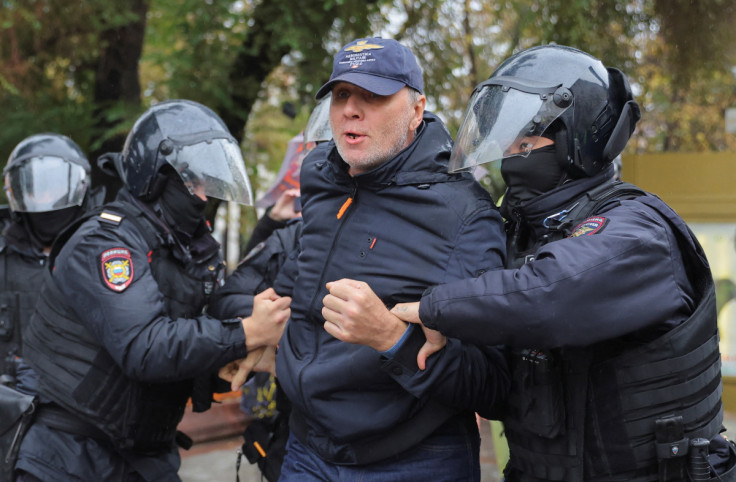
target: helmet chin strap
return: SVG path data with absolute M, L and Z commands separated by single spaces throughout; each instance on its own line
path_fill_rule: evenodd
M 574 154 L 570 155 L 568 149 L 567 132 L 564 126 L 560 126 L 560 128 L 554 133 L 556 156 L 558 163 L 563 171 L 563 175 L 560 180 L 559 185 L 563 185 L 567 182 L 587 177 L 591 177 L 603 170 L 610 160 L 603 163 L 603 168 L 594 172 L 588 173 L 583 170 L 583 167 L 575 163 L 574 158 Z
M 557 161 L 563 172 L 563 174 L 558 184 L 559 187 L 567 182 L 584 176 L 575 165 L 571 156 L 569 155 L 567 139 L 567 131 L 565 127 L 560 121 L 552 125 L 558 128 L 554 133 L 555 148 Z
M 555 149 L 558 162 L 562 170 L 567 174 L 573 163 L 568 157 L 567 136 L 567 132 L 564 126 L 560 123 L 559 127 L 554 134 Z
M 168 177 L 165 173 L 160 170 L 153 176 L 150 182 L 150 188 L 148 189 L 146 194 L 142 196 L 143 200 L 150 202 L 159 199 L 166 187 L 168 182 Z

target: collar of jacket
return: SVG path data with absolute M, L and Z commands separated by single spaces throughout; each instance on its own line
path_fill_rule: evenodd
M 328 145 L 329 152 L 327 156 L 327 161 L 335 181 L 341 183 L 356 183 L 365 188 L 377 190 L 392 185 L 406 185 L 431 184 L 461 178 L 461 175 L 455 175 L 447 173 L 449 157 L 452 147 L 452 139 L 443 122 L 433 113 L 425 111 L 422 122 L 412 143 L 393 158 L 370 171 L 356 176 L 349 176 L 348 171 L 348 166 L 338 153 L 333 140 Z
M 591 177 L 587 177 L 570 181 L 523 204 L 518 208 L 520 217 L 513 221 L 522 224 L 534 233 L 535 239 L 549 230 L 543 224 L 547 218 L 564 210 L 569 210 L 575 205 L 575 201 L 588 191 L 601 184 L 610 180 L 614 174 L 613 167 L 609 165 L 609 168 Z

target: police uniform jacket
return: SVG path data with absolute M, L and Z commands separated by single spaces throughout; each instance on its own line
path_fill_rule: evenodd
M 685 437 L 713 437 L 718 433 L 722 417 L 720 399 L 720 361 L 710 271 L 697 241 L 679 217 L 657 197 L 649 194 L 616 197 L 585 218 L 575 220 L 564 233 L 553 229 L 568 221 L 563 218 L 594 189 L 611 183 L 611 170 L 593 177 L 571 182 L 532 200 L 510 214 L 509 250 L 518 269 L 488 271 L 480 276 L 431 288 L 421 299 L 419 316 L 424 324 L 450 337 L 512 347 L 512 390 L 505 427 L 511 450 L 512 480 L 657 480 L 657 457 L 687 450 L 683 447 L 657 447 L 655 443 L 655 421 L 668 415 L 683 416 Z
M 227 279 L 224 285 L 214 293 L 207 309 L 208 313 L 217 318 L 224 319 L 236 316 L 247 316 L 252 312 L 254 296 L 272 286 L 277 275 L 289 256 L 296 256 L 295 251 L 302 226 L 301 218 L 285 223 L 280 229 L 276 229 L 263 240 L 255 244 Z M 289 288 L 279 286 L 279 293 L 291 293 L 293 281 L 289 279 Z M 267 219 L 266 223 L 273 223 Z M 286 279 L 282 278 L 282 284 Z
M 21 224 L 14 222 L 8 224 L 0 239 L 0 375 L 8 375 L 10 380 L 15 377 L 16 359 L 22 353 L 22 328 L 30 317 L 39 294 L 45 265 L 48 257 L 39 243 L 32 239 Z
M 17 466 L 44 480 L 57 480 L 60 473 L 76 480 L 178 480 L 179 458 L 173 435 L 198 377 L 206 379 L 222 365 L 246 355 L 244 333 L 239 319 L 221 321 L 202 313 L 204 307 L 223 271 L 217 243 L 208 233 L 194 239 L 188 249 L 176 242 L 159 218 L 123 189 L 116 201 L 78 227 L 61 249 L 26 334 L 26 359 L 39 377 L 39 393 L 58 407 L 97 428 L 103 436 L 86 437 L 34 423 L 23 442 Z
M 398 351 L 389 357 L 367 346 L 345 343 L 334 338 L 323 329 L 322 300 L 327 293 L 325 283 L 343 278 L 366 281 L 387 306 L 418 299 L 428 286 L 470 276 L 502 266 L 505 249 L 500 215 L 482 187 L 469 174 L 451 175 L 446 172 L 452 142 L 448 131 L 435 115 L 427 113 L 414 141 L 400 153 L 372 171 L 352 177 L 332 142 L 317 146 L 304 161 L 301 173 L 301 196 L 304 222 L 291 308 L 292 314 L 277 353 L 277 373 L 281 386 L 294 405 L 289 425 L 296 436 L 324 459 L 337 464 L 358 464 L 374 462 L 412 447 L 458 413 L 446 407 L 470 411 L 489 406 L 505 394 L 509 379 L 504 359 L 494 347 L 485 349 L 450 340 L 444 350 L 429 359 L 426 371 L 417 369 L 416 354 L 424 342 L 423 331 L 413 328 Z

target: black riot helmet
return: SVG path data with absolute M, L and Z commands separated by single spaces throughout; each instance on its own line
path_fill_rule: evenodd
M 203 194 L 209 197 L 250 205 L 252 204 L 252 192 L 239 145 L 218 115 L 206 106 L 187 100 L 170 100 L 154 105 L 137 120 L 127 138 L 122 153 L 115 155 L 105 154 L 98 162 L 101 168 L 109 172 L 109 161 L 113 160 L 115 169 L 129 191 L 135 196 L 147 201 L 155 200 L 160 196 L 167 178 L 164 167 L 171 166 L 183 181 L 191 194 Z
M 455 171 L 512 156 L 527 155 L 541 136 L 553 138 L 558 160 L 562 168 L 573 177 L 591 176 L 603 170 L 624 148 L 641 116 L 639 106 L 634 100 L 628 81 L 622 72 L 614 68 L 606 68 L 601 61 L 580 50 L 560 45 L 546 45 L 528 49 L 509 58 L 500 65 L 487 80 L 476 87 L 471 98 L 455 143 L 450 163 L 450 171 Z
M 3 173 L 6 193 L 11 211 L 19 213 L 38 213 L 56 211 L 67 208 L 83 205 L 89 188 L 91 167 L 89 162 L 79 146 L 68 137 L 53 133 L 42 133 L 28 137 L 20 142 L 11 153 Z

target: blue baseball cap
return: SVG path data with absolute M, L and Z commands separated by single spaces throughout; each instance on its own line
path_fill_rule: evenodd
M 332 74 L 328 82 L 323 85 L 316 94 L 316 99 L 322 98 L 339 82 L 347 82 L 379 95 L 392 95 L 407 85 L 423 94 L 423 74 L 416 58 L 411 50 L 395 40 L 374 37 L 355 40 L 345 45 L 334 57 Z

